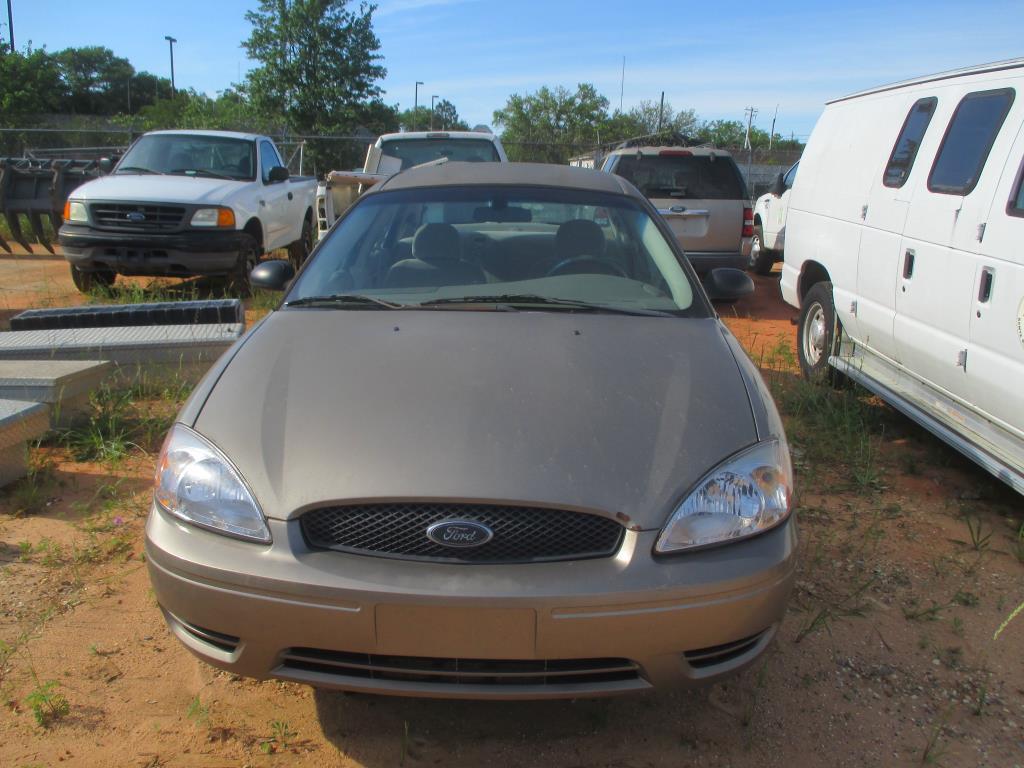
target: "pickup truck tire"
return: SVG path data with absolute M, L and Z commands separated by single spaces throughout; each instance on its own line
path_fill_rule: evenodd
M 257 241 L 249 235 L 245 235 L 242 239 L 235 268 L 228 278 L 228 290 L 241 298 L 248 298 L 251 294 L 250 273 L 260 260 L 260 253 Z
M 116 279 L 116 273 L 109 270 L 85 271 L 79 270 L 75 265 L 69 265 L 72 280 L 76 288 L 82 293 L 89 293 L 96 287 L 107 288 L 113 285 Z
M 297 271 L 303 264 L 308 257 L 313 247 L 313 231 L 310 219 L 308 217 L 304 219 L 301 231 L 300 239 L 290 244 L 288 248 L 289 254 L 289 260 Z
M 761 225 L 755 225 L 751 239 L 750 254 L 750 269 L 759 275 L 765 276 L 770 274 L 773 269 L 775 261 L 775 253 L 765 248 L 764 243 L 763 231 Z
M 797 347 L 800 366 L 803 374 L 809 381 L 817 383 L 826 382 L 836 387 L 842 387 L 845 382 L 845 377 L 829 365 L 828 360 L 835 349 L 836 330 L 840 330 L 836 319 L 833 296 L 833 284 L 827 280 L 814 284 L 807 292 L 803 299 L 797 329 Z

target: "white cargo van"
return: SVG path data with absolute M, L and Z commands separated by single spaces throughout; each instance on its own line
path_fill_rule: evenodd
M 1024 494 L 1024 247 L 1024 128 L 1024 58 L 949 72 L 862 92 L 828 103 L 805 149 L 789 204 L 782 286 L 784 300 L 800 309 L 797 350 L 804 373 L 813 377 L 843 374 L 865 386 Z

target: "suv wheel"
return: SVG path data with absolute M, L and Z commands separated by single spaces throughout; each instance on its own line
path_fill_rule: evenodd
M 83 293 L 89 293 L 95 288 L 108 288 L 113 285 L 116 279 L 117 273 L 113 271 L 109 270 L 83 271 L 73 265 L 69 265 L 72 280 L 76 288 Z
M 755 225 L 751 239 L 750 258 L 750 269 L 759 275 L 769 275 L 772 271 L 775 261 L 775 256 L 773 252 L 764 247 L 763 231 L 761 225 Z

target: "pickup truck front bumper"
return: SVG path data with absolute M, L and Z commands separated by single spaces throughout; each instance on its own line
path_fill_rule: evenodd
M 129 276 L 167 276 L 222 275 L 230 273 L 238 263 L 239 252 L 247 233 L 235 230 L 189 231 L 170 233 L 136 233 L 99 230 L 83 225 L 64 224 L 59 231 L 59 240 L 65 259 L 83 272 L 106 270 Z

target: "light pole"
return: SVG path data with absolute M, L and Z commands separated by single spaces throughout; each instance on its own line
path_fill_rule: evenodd
M 431 105 L 430 126 L 430 130 L 434 130 L 435 104 L 435 100 L 439 98 L 437 95 L 431 95 Z
M 7 0 L 8 19 L 9 25 L 10 45 L 10 49 L 12 54 L 16 52 L 15 48 L 13 27 L 13 23 L 12 0 Z
M 175 94 L 174 60 L 173 51 L 173 45 L 178 41 L 170 35 L 165 36 L 165 38 L 169 43 L 170 56 L 171 78 L 171 87 L 172 99 Z
M 418 86 L 425 84 L 421 81 L 415 81 L 414 98 L 413 127 L 414 132 L 418 126 Z

